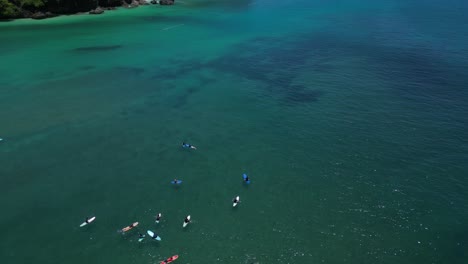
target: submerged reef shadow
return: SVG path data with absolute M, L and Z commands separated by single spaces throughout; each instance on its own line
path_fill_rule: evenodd
M 74 52 L 94 52 L 109 51 L 119 49 L 123 46 L 121 45 L 96 45 L 98 46 L 93 46 L 81 47 L 73 49 Z

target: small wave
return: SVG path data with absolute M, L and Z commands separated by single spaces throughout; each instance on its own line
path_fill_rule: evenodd
M 170 27 L 163 28 L 162 30 L 167 30 L 182 26 L 185 24 L 177 24 L 179 25 L 175 25 Z

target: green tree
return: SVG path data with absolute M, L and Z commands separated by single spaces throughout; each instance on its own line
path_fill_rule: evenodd
M 37 8 L 40 7 L 44 6 L 47 1 L 48 0 L 20 0 L 19 2 L 21 7 L 25 7 L 28 6 Z
M 11 18 L 17 17 L 19 14 L 19 10 L 17 6 L 11 2 L 7 0 L 0 0 L 0 19 Z

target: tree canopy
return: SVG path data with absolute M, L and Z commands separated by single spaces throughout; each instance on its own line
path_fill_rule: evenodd
M 37 11 L 57 13 L 58 14 L 66 14 L 89 11 L 99 6 L 107 7 L 112 6 L 120 6 L 124 2 L 132 2 L 128 0 L 0 0 L 0 19 L 11 18 L 26 17 L 30 14 Z

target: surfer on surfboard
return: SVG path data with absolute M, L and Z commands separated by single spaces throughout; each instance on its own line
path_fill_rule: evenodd
M 162 215 L 161 213 L 158 213 L 156 217 L 156 218 L 155 222 L 158 223 L 159 223 L 160 219 L 161 219 Z
M 191 217 L 189 214 L 184 220 L 183 227 L 186 227 L 191 221 Z
M 89 218 L 91 217 L 86 217 L 85 221 L 79 226 L 82 227 L 92 222 L 97 218 L 95 217 L 93 217 Z
M 121 232 L 125 233 L 126 232 L 132 229 L 137 226 L 138 226 L 139 223 L 138 222 L 134 222 L 134 223 L 128 226 L 121 229 Z
M 147 230 L 147 233 L 152 239 L 156 240 L 161 241 L 161 238 L 156 234 L 152 231 L 151 230 Z
M 172 262 L 177 259 L 178 259 L 179 256 L 177 255 L 175 255 L 169 258 L 164 261 L 161 261 L 160 264 L 168 264 Z
M 171 181 L 172 184 L 179 185 L 182 183 L 182 180 L 174 179 L 175 180 Z
M 236 207 L 237 205 L 240 201 L 240 197 L 238 196 L 237 196 L 232 200 L 233 202 L 233 207 Z
M 184 142 L 182 144 L 183 149 L 184 148 L 195 149 L 196 151 L 196 147 Z
M 245 183 L 250 184 L 250 180 L 248 176 L 246 176 L 248 175 L 244 173 L 243 175 L 243 179 Z

